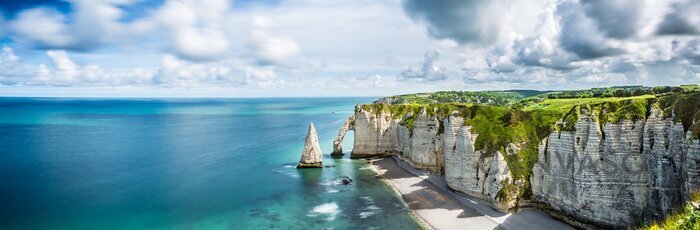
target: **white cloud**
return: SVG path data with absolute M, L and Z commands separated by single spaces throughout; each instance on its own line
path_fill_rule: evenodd
M 596 73 L 598 74 L 593 74 L 585 76 L 576 80 L 577 82 L 592 83 L 609 83 L 618 84 L 623 83 L 628 80 L 627 79 L 624 74 L 610 73 Z
M 19 57 L 15 55 L 14 50 L 11 48 L 7 46 L 3 46 L 2 51 L 2 53 L 0 53 L 0 63 L 13 63 L 18 61 L 19 59 Z
M 73 12 L 69 15 L 65 15 L 53 9 L 45 8 L 35 8 L 21 12 L 12 23 L 13 32 L 24 42 L 37 47 L 56 49 L 87 50 L 96 48 L 105 43 L 118 41 L 131 34 L 131 25 L 120 22 L 124 14 L 120 6 L 132 4 L 132 0 L 72 0 Z
M 271 88 L 283 83 L 278 77 L 274 68 L 267 66 L 269 67 L 248 67 L 245 72 L 245 80 L 242 85 L 249 87 L 262 88 Z
M 126 71 L 105 70 L 96 65 L 89 65 L 81 66 L 73 61 L 65 50 L 50 50 L 45 53 L 52 61 L 50 65 L 44 64 L 40 64 L 34 72 L 29 76 L 21 80 L 20 84 L 29 85 L 73 86 L 113 86 L 136 85 L 150 85 L 153 80 L 154 73 L 146 69 L 138 68 Z
M 13 22 L 14 31 L 22 38 L 24 42 L 29 42 L 41 47 L 65 47 L 70 46 L 74 43 L 74 39 L 67 34 L 68 28 L 64 23 L 67 19 L 56 10 L 38 8 L 25 11 L 21 13 L 17 16 L 17 20 Z
M 534 35 L 530 37 L 512 32 L 509 43 L 503 47 L 495 47 L 486 58 L 490 68 L 497 72 L 511 72 L 519 69 L 520 65 L 529 66 L 539 66 L 557 69 L 565 69 L 570 68 L 569 63 L 577 58 L 571 53 L 563 49 L 559 43 L 559 39 L 561 27 L 556 14 L 556 6 L 551 2 L 544 7 L 540 13 Z
M 222 87 L 253 89 L 268 93 L 276 93 L 294 89 L 337 93 L 333 89 L 367 94 L 373 90 L 396 93 L 450 89 L 501 89 L 505 87 L 528 88 L 563 88 L 597 86 L 616 84 L 661 84 L 697 82 L 700 62 L 698 28 L 697 1 L 687 0 L 638 1 L 620 0 L 604 1 L 592 0 L 460 1 L 368 0 L 346 1 L 294 0 L 274 2 L 252 2 L 241 8 L 227 0 L 165 0 L 163 4 L 136 14 L 125 12 L 136 0 L 70 0 L 72 11 L 65 13 L 47 8 L 28 9 L 20 12 L 6 23 L 6 37 L 16 45 L 3 51 L 5 58 L 0 60 L 0 85 L 110 86 L 145 86 L 171 89 L 180 88 Z M 10 55 L 16 57 L 15 52 L 24 57 L 10 62 Z
M 228 36 L 224 33 L 223 28 L 225 25 L 227 15 L 231 14 L 231 9 L 228 0 L 206 0 L 202 1 L 188 0 L 168 0 L 163 7 L 158 10 L 156 14 L 157 21 L 165 27 L 169 32 L 172 40 L 170 46 L 173 52 L 184 58 L 195 60 L 210 60 L 224 57 L 230 50 L 231 46 Z
M 424 56 L 424 61 L 420 69 L 410 68 L 403 71 L 400 75 L 402 79 L 412 80 L 417 81 L 434 81 L 445 80 L 447 77 L 446 71 L 444 68 L 436 66 L 436 62 L 440 55 L 440 51 L 434 51 L 426 52 Z
M 155 79 L 156 84 L 169 87 L 193 87 L 210 84 L 213 84 L 224 81 L 232 71 L 230 67 L 214 63 L 208 64 L 198 63 L 194 63 L 179 59 L 172 55 L 164 55 L 162 59 L 160 71 L 159 72 Z
M 20 78 L 22 73 L 19 67 L 19 57 L 15 54 L 13 49 L 7 46 L 3 46 L 0 54 L 0 84 L 11 85 L 17 84 Z
M 285 62 L 289 58 L 297 54 L 300 50 L 300 46 L 292 39 L 286 36 L 281 36 L 273 35 L 269 30 L 273 29 L 276 25 L 273 19 L 259 15 L 253 15 L 252 22 L 251 41 L 254 49 L 254 53 L 259 63 L 264 64 L 280 64 Z

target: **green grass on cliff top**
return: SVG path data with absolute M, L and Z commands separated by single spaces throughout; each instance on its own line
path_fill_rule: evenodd
M 539 102 L 523 102 L 524 106 L 523 110 L 528 111 L 540 110 L 555 111 L 563 114 L 566 113 L 574 107 L 589 104 L 596 104 L 604 102 L 617 102 L 627 100 L 636 100 L 653 98 L 657 97 L 654 95 L 640 95 L 642 96 L 622 97 L 596 98 L 584 98 L 562 99 L 545 99 Z

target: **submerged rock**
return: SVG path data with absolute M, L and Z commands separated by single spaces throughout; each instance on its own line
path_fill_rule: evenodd
M 345 186 L 350 185 L 352 184 L 353 180 L 346 176 L 342 176 L 344 177 L 340 177 L 342 178 L 338 180 L 338 184 L 341 185 Z
M 311 121 L 309 128 L 304 148 L 302 152 L 301 158 L 297 168 L 322 168 L 322 151 L 321 151 L 316 130 L 312 122 Z

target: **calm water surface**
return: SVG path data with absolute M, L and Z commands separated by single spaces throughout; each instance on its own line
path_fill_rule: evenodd
M 355 104 L 371 102 L 369 98 L 271 99 L 83 99 L 0 98 L 0 225 L 2 229 L 317 229 L 324 228 L 347 229 L 413 229 L 417 226 L 392 190 L 377 179 L 364 161 L 329 158 L 333 138 L 346 117 L 352 114 Z M 310 121 L 315 123 L 324 153 L 324 164 L 335 168 L 297 170 L 293 168 L 299 157 Z M 338 186 L 334 181 L 342 176 L 348 176 L 356 182 L 349 186 Z M 343 142 L 348 154 L 352 144 L 352 134 Z

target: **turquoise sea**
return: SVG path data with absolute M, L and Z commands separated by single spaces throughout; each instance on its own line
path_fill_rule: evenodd
M 371 98 L 214 99 L 85 99 L 55 98 L 0 98 L 0 229 L 281 229 L 413 229 L 418 227 L 391 188 L 380 181 L 363 160 L 334 159 L 327 155 L 332 149 L 332 140 L 346 117 L 352 114 L 355 103 L 369 103 Z M 298 170 L 293 167 L 299 159 L 308 126 L 313 121 L 316 126 L 324 153 L 324 164 L 336 166 L 332 168 Z M 355 182 L 348 186 L 337 185 L 335 180 L 343 176 L 351 177 Z M 350 134 L 344 142 L 346 154 L 351 150 L 353 140 Z

